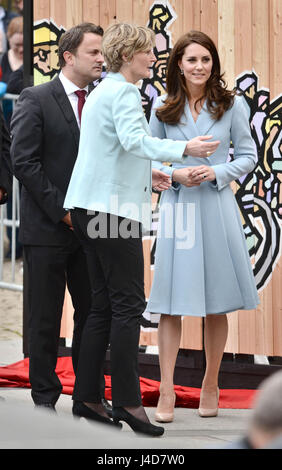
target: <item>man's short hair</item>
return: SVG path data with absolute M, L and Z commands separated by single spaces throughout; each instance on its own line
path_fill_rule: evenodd
M 62 69 L 66 64 L 63 54 L 67 51 L 75 55 L 77 50 L 79 46 L 82 42 L 85 34 L 90 33 L 96 34 L 102 37 L 104 32 L 102 27 L 96 25 L 92 23 L 83 23 L 73 27 L 64 33 L 61 37 L 59 41 L 58 53 L 59 65 Z

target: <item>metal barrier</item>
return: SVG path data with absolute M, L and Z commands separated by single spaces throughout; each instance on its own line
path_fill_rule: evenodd
M 16 231 L 20 223 L 20 197 L 19 184 L 16 178 L 13 176 L 12 205 L 12 212 L 11 217 L 8 218 L 7 213 L 7 205 L 1 205 L 0 208 L 0 288 L 21 291 L 23 290 L 23 286 L 22 282 L 16 282 L 16 270 L 17 266 L 16 261 Z M 11 228 L 11 257 L 8 263 L 10 263 L 8 270 L 5 262 L 5 270 L 4 267 L 5 255 L 4 251 L 5 237 L 6 227 Z M 19 95 L 5 94 L 1 99 L 7 99 L 12 101 L 14 107 Z

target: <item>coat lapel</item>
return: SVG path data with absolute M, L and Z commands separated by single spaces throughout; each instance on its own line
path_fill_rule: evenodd
M 177 125 L 180 130 L 184 136 L 188 140 L 192 138 L 200 135 L 204 135 L 208 134 L 211 128 L 215 122 L 210 115 L 207 109 L 206 102 L 205 102 L 196 122 L 194 120 L 187 100 L 186 102 L 184 112 L 180 122 Z
M 206 101 L 205 101 L 201 111 L 195 124 L 197 128 L 199 133 L 198 135 L 207 135 L 210 131 L 211 127 L 217 122 L 213 119 L 208 111 Z
M 185 109 L 184 107 L 184 112 L 179 123 L 177 125 L 178 129 L 181 131 L 185 138 L 185 139 L 189 140 L 194 137 L 198 136 L 198 132 L 189 107 L 188 101 L 186 99 Z
M 58 76 L 52 80 L 52 84 L 53 88 L 52 92 L 65 117 L 65 118 L 69 125 L 75 141 L 77 147 L 78 149 L 80 133 L 78 125 L 72 107 L 61 82 Z

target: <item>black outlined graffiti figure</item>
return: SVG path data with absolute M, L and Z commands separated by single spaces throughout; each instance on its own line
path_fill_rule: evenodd
M 58 43 L 61 36 L 65 31 L 64 27 L 58 28 L 53 21 L 41 21 L 34 25 L 34 47 L 33 51 L 34 69 L 34 85 L 48 81 L 53 78 L 59 71 L 58 57 L 57 53 L 58 49 Z
M 238 186 L 236 197 L 244 222 L 244 228 L 250 255 L 254 260 L 254 272 L 258 289 L 262 289 L 270 278 L 276 263 L 280 255 L 281 231 L 281 201 L 282 155 L 281 149 L 282 145 L 282 100 L 281 96 L 270 102 L 270 94 L 268 90 L 258 88 L 258 78 L 255 72 L 250 73 L 246 72 L 237 79 L 236 85 L 238 90 L 243 94 L 250 111 L 250 123 L 252 135 L 257 151 L 258 161 L 253 174 L 245 176 L 242 180 L 237 182 Z
M 153 104 L 158 95 L 165 93 L 166 69 L 170 51 L 171 49 L 171 39 L 169 31 L 166 30 L 175 19 L 176 15 L 171 7 L 155 2 L 150 10 L 148 26 L 155 32 L 156 42 L 154 49 L 154 53 L 157 59 L 152 69 L 152 78 L 148 79 L 142 81 L 142 85 L 140 89 L 144 109 L 146 117 L 149 120 Z

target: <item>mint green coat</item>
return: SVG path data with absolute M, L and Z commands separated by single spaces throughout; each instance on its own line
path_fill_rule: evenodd
M 64 208 L 70 209 L 75 207 L 114 214 L 141 222 L 146 230 L 150 229 L 151 219 L 151 179 L 152 171 L 151 160 L 172 161 L 184 163 L 186 158 L 183 154 L 187 143 L 181 138 L 177 141 L 152 137 L 151 132 L 143 111 L 140 92 L 136 86 L 126 81 L 123 75 L 119 73 L 108 73 L 106 77 L 102 82 L 89 96 L 83 108 L 79 149 L 77 160 L 75 164 L 65 199 Z

